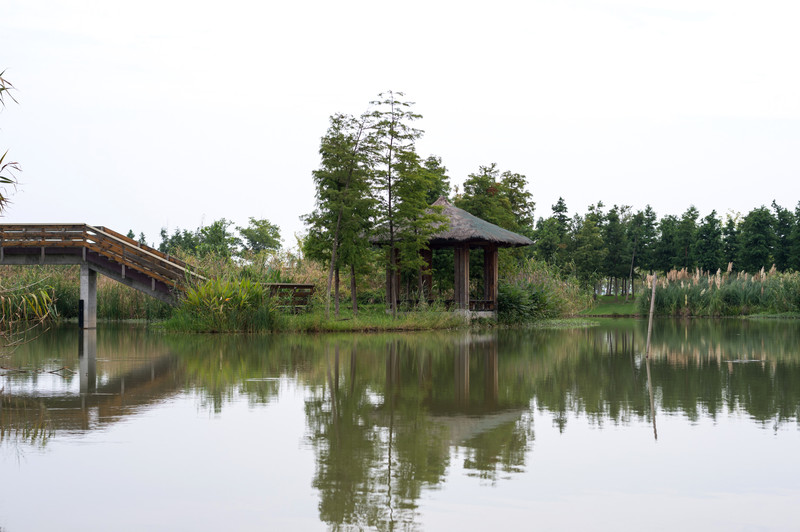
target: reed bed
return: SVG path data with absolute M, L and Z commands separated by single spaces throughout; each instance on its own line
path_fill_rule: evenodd
M 691 317 L 715 317 L 763 314 L 800 316 L 800 272 L 778 273 L 774 267 L 768 271 L 762 270 L 754 275 L 743 272 L 733 273 L 729 267 L 727 271 L 710 272 L 679 270 L 671 270 L 665 277 L 657 279 L 655 302 L 655 313 L 659 315 Z M 637 310 L 641 315 L 649 312 L 651 290 L 647 289 L 637 300 Z M 648 276 L 646 281 L 647 287 L 652 287 L 652 276 Z

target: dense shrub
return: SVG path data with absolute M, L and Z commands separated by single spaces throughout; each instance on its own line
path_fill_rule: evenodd
M 188 289 L 182 299 L 181 305 L 166 325 L 167 329 L 200 332 L 251 332 L 271 330 L 275 324 L 275 314 L 274 305 L 261 284 L 245 279 L 232 280 L 217 278 L 199 284 Z
M 580 288 L 578 281 L 571 277 L 565 277 L 556 269 L 541 261 L 530 259 L 523 262 L 500 282 L 498 288 L 498 319 L 505 323 L 523 323 L 548 318 L 553 318 L 574 315 L 591 305 L 591 295 Z

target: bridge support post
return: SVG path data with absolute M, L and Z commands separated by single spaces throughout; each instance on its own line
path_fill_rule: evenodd
M 90 269 L 87 263 L 81 264 L 80 279 L 80 303 L 79 310 L 81 314 L 78 321 L 83 329 L 96 329 L 97 303 L 97 274 L 94 270 Z

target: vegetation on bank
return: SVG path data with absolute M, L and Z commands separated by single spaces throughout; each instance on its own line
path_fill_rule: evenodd
M 756 274 L 724 272 L 709 273 L 697 270 L 693 273 L 683 270 L 672 270 L 664 277 L 657 279 L 655 302 L 655 314 L 666 316 L 701 317 L 745 316 L 761 314 L 791 316 L 796 316 L 800 311 L 800 273 L 795 272 L 785 273 L 777 272 L 774 268 L 769 271 L 762 270 Z M 638 310 L 641 315 L 649 312 L 651 291 L 647 290 L 637 301 Z
M 98 280 L 98 319 L 164 321 L 166 329 L 214 332 L 283 330 L 296 331 L 417 330 L 463 326 L 462 320 L 444 311 L 453 296 L 453 250 L 427 250 L 429 238 L 447 223 L 431 205 L 440 195 L 483 220 L 531 238 L 536 244 L 524 249 L 500 249 L 498 321 L 506 326 L 576 315 L 593 306 L 585 315 L 625 315 L 646 313 L 650 292 L 633 293 L 647 271 L 678 271 L 657 291 L 657 312 L 662 315 L 720 316 L 762 313 L 781 315 L 799 313 L 797 274 L 776 272 L 800 270 L 800 203 L 792 212 L 773 201 L 771 209 L 762 206 L 745 215 L 730 213 L 724 223 L 715 210 L 703 218 L 693 205 L 681 215 L 658 218 L 650 205 L 638 212 L 625 205 L 607 209 L 602 202 L 589 206 L 585 215 L 569 216 L 566 204 L 560 197 L 549 217 L 535 220 L 533 199 L 526 176 L 488 163 L 466 177 L 461 188 L 451 189 L 447 169 L 438 156 L 420 157 L 415 143 L 425 132 L 413 126 L 421 118 L 400 92 L 381 93 L 363 115 L 334 114 L 320 144 L 320 168 L 312 173 L 317 201 L 314 211 L 304 216 L 308 233 L 298 238 L 298 253 L 282 250 L 279 228 L 265 219 L 250 218 L 246 228 L 224 218 L 192 231 L 161 229 L 160 251 L 179 256 L 211 280 L 189 287 L 177 309 L 101 276 Z M 21 287 L 40 286 L 24 300 L 7 291 L 7 301 L 34 301 L 49 316 L 65 319 L 78 317 L 78 267 L 32 267 L 0 270 L 0 278 Z M 265 282 L 313 283 L 317 292 L 306 313 L 289 314 L 264 289 Z M 483 299 L 482 249 L 470 253 L 470 290 L 474 299 Z M 13 184 L 17 163 L 7 162 L 0 156 L 0 213 L 7 203 L 2 184 Z M 0 108 L 13 88 L 0 74 Z M 601 297 L 620 293 L 639 297 L 635 304 Z M 20 314 L 3 307 L 3 319 L 20 322 Z M 371 247 L 378 240 L 394 253 Z M 430 251 L 431 265 L 421 256 Z M 422 280 L 432 276 L 432 288 Z M 766 274 L 763 266 L 776 265 Z
M 174 330 L 200 332 L 259 332 L 272 330 L 275 324 L 276 316 L 274 307 L 275 303 L 269 296 L 262 284 L 245 279 L 232 280 L 215 278 L 191 287 L 185 293 L 180 305 L 165 324 L 165 329 Z
M 498 320 L 505 324 L 513 324 L 530 323 L 535 321 L 576 315 L 582 310 L 591 306 L 591 295 L 580 287 L 579 282 L 575 277 L 562 275 L 558 270 L 544 262 L 529 258 L 513 266 L 510 271 L 501 281 L 498 288 Z

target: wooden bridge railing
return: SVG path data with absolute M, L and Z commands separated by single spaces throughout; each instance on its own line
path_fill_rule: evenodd
M 93 252 L 120 265 L 122 277 L 125 277 L 125 269 L 129 268 L 150 278 L 161 282 L 173 289 L 181 289 L 184 282 L 190 279 L 204 279 L 200 275 L 192 271 L 186 263 L 102 226 L 96 227 L 84 224 L 2 224 L 0 228 L 0 263 L 5 253 L 18 252 L 27 248 L 40 248 L 41 262 L 45 263 L 45 254 L 53 254 L 66 249 L 81 249 L 85 261 L 87 252 Z
M 296 313 L 302 310 L 308 309 L 315 291 L 315 284 L 279 283 L 265 283 L 264 286 L 268 289 L 270 297 L 275 298 L 279 307 L 284 308 Z

